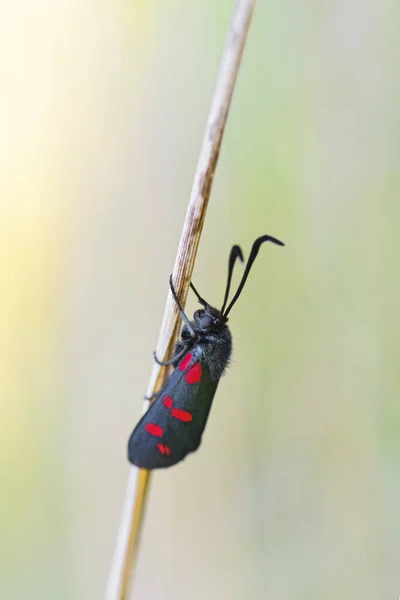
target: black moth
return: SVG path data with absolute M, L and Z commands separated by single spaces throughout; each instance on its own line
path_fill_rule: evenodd
M 267 240 L 283 247 L 282 242 L 271 236 L 265 235 L 255 240 L 242 278 L 234 297 L 226 309 L 234 265 L 238 257 L 243 263 L 243 255 L 239 246 L 233 246 L 229 257 L 227 285 L 221 310 L 212 307 L 198 293 L 192 283 L 190 285 L 203 309 L 197 310 L 194 314 L 193 321 L 189 321 L 180 304 L 170 277 L 170 287 L 184 325 L 172 359 L 165 362 L 156 361 L 163 366 L 173 364 L 175 369 L 157 395 L 153 403 L 141 419 L 132 433 L 128 443 L 128 458 L 131 463 L 145 469 L 165 468 L 174 465 L 199 447 L 217 385 L 229 362 L 232 348 L 232 336 L 227 324 L 229 313 L 240 295 L 261 245 Z

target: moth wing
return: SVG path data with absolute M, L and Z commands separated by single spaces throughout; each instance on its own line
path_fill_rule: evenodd
M 143 416 L 131 435 L 128 445 L 128 456 L 130 461 L 137 466 L 148 469 L 163 468 L 174 465 L 185 457 L 188 453 L 196 450 L 200 444 L 202 435 L 206 424 L 218 381 L 211 381 L 207 365 L 202 361 L 200 356 L 194 356 L 190 355 L 190 359 L 186 356 L 174 371 L 147 412 Z
M 204 430 L 207 422 L 213 399 L 219 381 L 211 381 L 208 368 L 201 358 L 190 367 L 185 376 L 185 380 L 177 388 L 174 395 L 174 409 L 170 412 L 173 418 L 166 433 L 167 439 L 170 433 L 178 437 L 184 453 L 182 458 L 190 452 L 194 452 L 199 447 Z M 200 380 L 194 381 L 190 376 L 193 372 L 195 380 L 201 375 Z M 186 420 L 186 415 L 191 416 L 190 420 Z
M 162 461 L 163 455 L 157 446 L 161 443 L 167 429 L 170 418 L 170 412 L 168 408 L 163 402 L 163 398 L 171 397 L 180 382 L 184 377 L 184 373 L 179 371 L 177 367 L 170 376 L 152 404 L 138 422 L 129 439 L 128 444 L 128 458 L 131 463 L 139 467 L 149 469 L 159 468 L 163 466 Z

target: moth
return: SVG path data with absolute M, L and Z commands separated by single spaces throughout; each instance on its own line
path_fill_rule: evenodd
M 229 363 L 232 350 L 232 335 L 227 324 L 229 313 L 240 296 L 261 245 L 265 242 L 271 242 L 283 247 L 284 243 L 269 235 L 263 235 L 254 241 L 242 278 L 235 294 L 227 306 L 234 266 L 237 260 L 244 262 L 242 251 L 238 245 L 233 246 L 229 256 L 227 281 L 223 303 L 221 309 L 216 309 L 201 297 L 191 282 L 190 286 L 202 307 L 194 313 L 193 320 L 189 320 L 182 308 L 170 276 L 170 288 L 184 325 L 172 359 L 162 362 L 154 355 L 157 363 L 163 366 L 174 365 L 175 368 L 156 397 L 131 434 L 128 444 L 128 459 L 133 464 L 148 470 L 173 466 L 199 447 L 219 381 Z

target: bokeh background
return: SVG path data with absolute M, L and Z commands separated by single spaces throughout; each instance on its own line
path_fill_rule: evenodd
M 232 243 L 240 243 L 247 255 L 254 237 L 267 232 L 284 240 L 287 247 L 264 246 L 231 321 L 234 338 L 234 362 L 220 385 L 201 450 L 177 467 L 153 476 L 133 598 L 170 600 L 225 599 L 321 600 L 398 598 L 400 591 L 399 367 L 398 363 L 400 283 L 398 270 L 400 206 L 398 199 L 398 4 L 387 0 L 338 0 L 334 2 L 258 2 L 234 98 L 193 278 L 202 295 L 219 305 L 225 284 L 227 256 Z M 2 456 L 2 599 L 97 600 L 103 596 L 127 479 L 126 441 L 141 411 L 171 272 L 233 1 L 165 0 L 118 2 L 22 0 L 1 5 L 1 118 L 0 268 Z

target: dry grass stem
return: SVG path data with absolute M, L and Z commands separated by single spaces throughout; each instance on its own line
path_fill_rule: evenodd
M 173 279 L 182 307 L 185 304 L 202 230 L 225 125 L 248 31 L 256 0 L 238 0 L 233 13 L 221 62 L 220 69 L 205 131 L 190 198 L 173 271 Z M 115 552 L 111 566 L 106 593 L 105 600 L 127 600 L 138 550 L 139 539 L 144 516 L 145 503 L 150 481 L 150 472 L 131 466 L 119 528 Z M 158 357 L 170 358 L 176 340 L 179 328 L 178 311 L 169 291 L 156 350 Z M 154 364 L 147 392 L 149 397 L 162 386 L 169 372 Z M 148 402 L 145 402 L 144 411 L 148 409 Z

